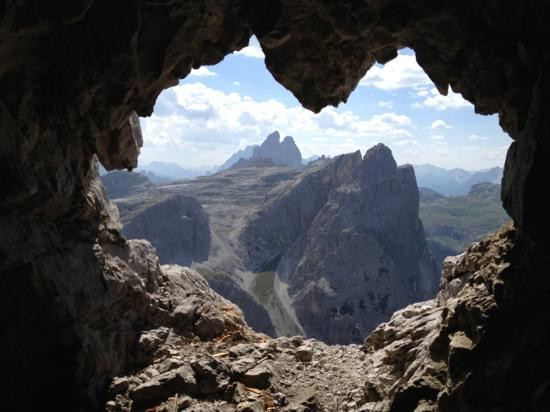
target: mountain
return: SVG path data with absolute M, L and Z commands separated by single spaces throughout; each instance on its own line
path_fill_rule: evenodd
M 185 169 L 176 163 L 157 161 L 153 161 L 149 163 L 138 167 L 135 171 L 140 172 L 147 173 L 151 172 L 159 178 L 163 180 L 171 180 L 171 181 L 183 179 L 189 179 L 206 174 L 208 170 L 207 168 Z
M 502 207 L 500 199 L 500 186 L 489 182 L 474 184 L 467 195 L 447 197 L 425 188 L 420 188 L 420 216 L 426 232 L 431 251 L 435 258 L 440 269 L 446 256 L 454 256 L 463 252 L 469 244 L 482 238 L 488 234 L 495 231 L 510 219 Z
M 302 159 L 302 163 L 305 167 L 306 166 L 311 162 L 315 161 L 321 157 L 322 156 L 317 155 L 313 155 L 306 158 Z
M 296 145 L 293 138 L 291 136 L 287 136 L 280 142 L 280 132 L 276 131 L 267 136 L 266 140 L 258 147 L 254 148 L 252 158 L 266 158 L 272 160 L 274 164 L 284 166 L 295 168 L 299 168 L 302 167 L 302 157 L 300 151 Z
M 139 196 L 141 200 L 145 197 L 156 196 L 157 194 L 156 186 L 145 176 L 139 173 L 124 171 L 115 171 L 111 172 L 107 172 L 100 176 L 101 180 L 105 187 L 108 195 L 110 199 L 124 198 L 130 196 Z
M 502 178 L 503 170 L 501 167 L 477 171 L 468 171 L 463 169 L 457 168 L 449 170 L 428 164 L 414 166 L 415 172 L 419 187 L 429 188 L 437 192 L 447 196 L 464 195 L 468 193 L 472 185 L 486 181 L 499 185 Z
M 244 148 L 238 151 L 229 157 L 217 170 L 218 172 L 227 169 L 232 166 L 236 163 L 241 159 L 248 159 L 252 157 L 254 149 L 258 147 L 258 145 L 251 145 Z
M 437 289 L 438 278 L 418 214 L 419 196 L 413 169 L 409 166 L 397 167 L 390 150 L 380 143 L 368 151 L 362 159 L 359 152 L 336 157 L 332 162 L 295 180 L 294 184 L 276 188 L 260 211 L 249 220 L 241 238 L 246 248 L 247 267 L 256 272 L 275 271 L 275 290 L 291 309 L 307 336 L 317 338 L 329 343 L 359 342 L 381 322 L 385 321 L 396 310 L 410 303 L 433 297 Z
M 418 213 L 418 194 L 413 169 L 409 166 L 397 167 L 389 149 L 380 144 L 363 156 L 358 152 L 313 162 L 306 168 L 274 166 L 269 158 L 260 156 L 243 161 L 242 167 L 232 167 L 210 176 L 159 186 L 156 198 L 141 198 L 133 195 L 116 199 L 125 228 L 137 225 L 141 230 L 132 236 L 149 238 L 158 250 L 161 263 L 173 263 L 178 257 L 173 248 L 179 242 L 182 254 L 219 294 L 239 304 L 251 326 L 272 335 L 288 335 L 305 334 L 332 343 L 359 342 L 380 322 L 388 319 L 393 311 L 412 302 L 433 297 L 438 281 L 434 262 L 430 255 Z M 207 215 L 210 238 L 207 258 L 191 259 L 191 227 L 204 227 L 199 213 L 190 213 L 169 207 L 174 196 L 194 197 Z M 281 146 L 280 137 L 267 138 L 263 151 L 274 142 Z M 161 242 L 164 232 L 169 240 Z M 183 224 L 189 225 L 184 234 Z M 156 221 L 159 227 L 151 230 Z
M 210 233 L 208 217 L 201 205 L 194 198 L 179 194 L 169 197 L 157 203 L 134 214 L 126 223 L 123 228 L 123 234 L 129 239 L 148 239 L 157 250 L 160 262 L 168 262 L 184 266 L 190 266 L 194 262 L 200 262 L 208 259 L 210 244 Z

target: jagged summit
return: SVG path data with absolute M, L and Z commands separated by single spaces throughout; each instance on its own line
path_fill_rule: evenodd
M 274 164 L 297 168 L 302 167 L 302 154 L 291 136 L 286 136 L 281 143 L 280 139 L 280 135 L 278 131 L 276 131 L 267 136 L 266 140 L 258 147 L 255 148 L 253 152 L 252 158 L 266 158 L 272 160 Z

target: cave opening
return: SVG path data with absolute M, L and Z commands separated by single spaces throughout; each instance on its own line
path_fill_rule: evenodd
M 500 202 L 500 183 L 509 140 L 498 124 L 496 116 L 478 116 L 469 102 L 452 91 L 443 97 L 417 62 L 413 49 L 401 49 L 394 60 L 373 66 L 344 104 L 323 109 L 317 114 L 308 111 L 265 70 L 264 54 L 257 39 L 252 36 L 249 45 L 215 65 L 198 67 L 177 85 L 160 93 L 151 116 L 141 119 L 144 144 L 135 171 L 103 173 L 102 179 L 112 200 L 118 205 L 127 238 L 149 240 L 156 249 L 162 264 L 188 265 L 205 277 L 213 289 L 242 308 L 248 323 L 256 330 L 272 336 L 303 334 L 331 343 L 361 343 L 372 330 L 406 305 L 435 297 L 444 259 L 464 252 L 470 244 L 494 232 L 510 219 Z M 343 226 L 329 226 L 345 250 L 334 252 L 334 260 L 349 261 L 355 252 L 369 257 L 339 270 L 309 265 L 306 281 L 320 290 L 308 298 L 310 302 L 301 306 L 290 296 L 300 294 L 307 283 L 293 279 L 303 277 L 290 255 L 307 256 L 298 245 L 306 236 L 315 245 L 314 233 L 324 217 L 318 213 L 328 199 L 319 200 L 317 205 L 304 205 L 300 195 L 323 196 L 335 188 L 311 186 L 308 175 L 320 176 L 342 154 L 368 150 L 379 142 L 389 147 L 396 164 L 413 164 L 417 200 L 409 201 L 407 190 L 391 194 L 400 205 L 386 203 L 386 208 L 406 208 L 420 217 L 421 232 L 403 235 L 359 223 L 363 219 L 384 221 L 383 207 L 365 202 L 365 192 L 348 201 L 363 209 Z M 260 159 L 259 148 L 266 136 L 280 130 L 277 142 L 289 134 L 300 157 L 292 164 L 292 152 L 284 153 L 288 158 L 269 158 L 278 148 L 272 144 Z M 411 249 L 407 242 L 419 243 L 429 250 L 428 256 L 396 257 L 396 249 Z M 299 197 L 274 219 L 273 194 Z M 278 243 L 266 233 L 257 230 L 262 223 L 285 239 Z M 313 306 L 325 306 L 318 320 L 307 319 Z M 305 188 L 300 192 L 280 194 L 298 182 Z M 403 226 L 418 226 L 418 218 L 404 221 Z M 417 294 L 399 292 L 402 283 Z M 432 280 L 421 279 L 422 272 L 432 272 Z M 419 270 L 403 270 L 403 266 L 417 266 Z M 392 237 L 411 238 L 392 243 Z M 300 227 L 291 234 L 286 226 Z M 377 206 L 376 214 L 365 212 Z
M 390 410 L 548 410 L 550 395 L 548 249 L 549 222 L 542 189 L 550 172 L 548 138 L 549 99 L 548 2 L 446 1 L 289 2 L 197 1 L 180 2 L 122 1 L 113 6 L 100 1 L 41 3 L 25 0 L 0 5 L 0 170 L 6 181 L 0 189 L 0 260 L 2 348 L 0 363 L 7 366 L 2 379 L 3 408 L 26 411 L 39 398 L 68 410 L 123 409 L 210 407 L 212 400 L 230 409 L 279 407 Z M 507 152 L 500 197 L 513 222 L 474 245 L 454 263 L 441 285 L 439 299 L 409 306 L 376 329 L 362 345 L 327 346 L 313 339 L 287 338 L 271 339 L 253 332 L 244 322 L 237 307 L 212 292 L 202 277 L 184 267 L 159 265 L 156 251 L 149 243 L 125 238 L 116 212 L 107 200 L 97 175 L 96 156 L 108 170 L 136 167 L 142 140 L 136 117 L 150 115 L 159 93 L 201 66 L 217 64 L 230 52 L 243 49 L 255 33 L 273 77 L 294 93 L 301 105 L 316 112 L 347 99 L 374 61 L 391 61 L 405 45 L 415 50 L 417 60 L 441 94 L 453 90 L 472 103 L 479 114 L 499 114 L 499 124 L 514 140 Z M 257 271 L 285 264 L 286 274 L 294 271 L 292 261 L 311 245 L 306 240 L 289 255 L 268 254 L 266 246 L 244 241 L 251 263 L 266 261 Z M 360 240 L 371 248 L 357 248 L 358 231 L 342 229 L 337 239 L 326 239 L 331 250 L 349 251 L 355 259 L 363 258 L 359 250 L 384 250 L 383 241 L 372 232 Z M 327 223 L 362 190 L 376 186 L 359 184 L 353 188 L 333 191 L 330 204 L 320 197 Z M 378 146 L 356 174 L 362 180 L 372 169 L 394 171 L 386 150 Z M 312 285 L 302 302 L 315 313 L 322 298 L 338 292 L 328 280 Z M 342 157 L 327 181 L 315 174 L 307 183 L 337 182 L 361 157 Z M 392 272 L 387 255 L 380 253 L 376 270 L 357 273 L 357 281 L 371 281 Z M 355 306 L 348 302 L 327 309 L 333 317 L 352 316 L 371 304 L 369 295 Z M 185 208 L 164 207 L 184 218 L 202 211 L 185 198 Z M 263 271 L 255 290 L 262 297 L 273 271 Z M 255 216 L 258 222 L 277 221 L 278 214 L 265 210 Z M 372 298 L 380 309 L 392 307 L 385 295 Z M 394 182 L 410 180 L 410 168 L 399 171 Z M 261 224 L 249 229 L 252 239 L 265 234 Z M 300 222 L 312 217 L 314 206 L 294 218 Z M 369 209 L 366 205 L 348 209 L 349 215 Z M 373 168 L 371 160 L 384 161 L 388 168 Z M 302 271 L 306 275 L 314 262 L 304 260 Z M 266 179 L 271 184 L 285 178 L 279 174 Z M 189 219 L 181 219 L 180 228 L 189 227 Z M 320 262 L 329 255 L 317 249 Z M 353 337 L 362 332 L 351 327 Z M 212 270 L 205 276 L 220 277 Z M 397 227 L 400 219 L 388 219 Z

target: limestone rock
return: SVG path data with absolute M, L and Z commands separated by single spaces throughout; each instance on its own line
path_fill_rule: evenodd
M 435 297 L 438 281 L 433 259 L 429 252 L 422 225 L 418 217 L 419 197 L 413 170 L 411 166 L 397 167 L 389 149 L 381 144 L 369 149 L 362 160 L 359 152 L 343 155 L 313 168 L 297 178 L 291 186 L 278 187 L 259 212 L 248 221 L 240 240 L 247 248 L 248 266 L 255 271 L 276 270 L 280 282 L 287 284 L 290 302 L 298 320 L 307 335 L 333 343 L 359 342 L 381 322 L 387 320 L 394 311 L 416 301 Z M 285 222 L 274 227 L 272 222 Z
M 264 363 L 257 366 L 249 370 L 244 374 L 243 381 L 244 384 L 251 387 L 262 389 L 268 388 L 271 384 L 270 380 L 273 376 L 273 372 L 269 366 Z

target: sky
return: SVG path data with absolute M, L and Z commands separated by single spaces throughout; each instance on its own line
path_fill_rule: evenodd
M 506 151 L 512 140 L 499 128 L 497 115 L 483 116 L 475 114 L 471 104 L 450 90 L 447 97 L 440 95 L 428 77 L 418 65 L 411 49 L 400 50 L 398 57 L 383 66 L 378 64 L 370 69 L 346 102 L 336 107 L 328 107 L 315 114 L 302 107 L 292 93 L 276 82 L 265 67 L 263 52 L 254 36 L 247 47 L 226 57 L 218 65 L 202 67 L 193 71 L 175 87 L 166 90 L 158 97 L 152 117 L 140 119 L 145 142 L 139 160 L 140 165 L 155 161 L 174 162 L 185 168 L 211 169 L 221 164 L 232 154 L 248 145 L 259 144 L 273 131 L 278 130 L 282 137 L 289 135 L 293 137 L 304 158 L 314 155 L 336 155 L 359 150 L 363 153 L 379 141 L 390 147 L 398 164 L 431 164 L 449 169 L 457 167 L 474 170 L 503 165 Z

